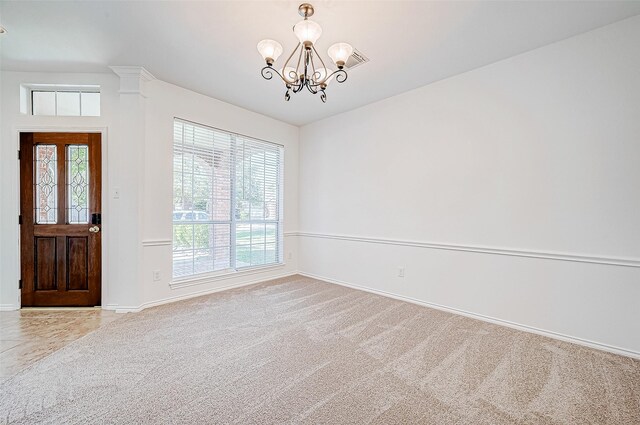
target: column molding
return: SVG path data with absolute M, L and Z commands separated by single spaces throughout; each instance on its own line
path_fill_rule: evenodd
M 142 66 L 111 66 L 110 68 L 119 78 L 119 100 L 116 115 L 116 134 L 112 141 L 108 154 L 110 159 L 109 187 L 120 189 L 120 196 L 111 203 L 112 229 L 114 243 L 110 248 L 109 258 L 113 265 L 109 278 L 115 283 L 114 296 L 109 299 L 109 304 L 128 305 L 138 305 L 142 302 L 144 286 L 144 256 L 142 244 L 143 229 L 145 181 L 146 109 L 147 99 L 146 93 L 147 83 L 156 78 Z
M 136 94 L 146 98 L 145 91 L 146 83 L 156 79 L 150 72 L 143 67 L 139 66 L 110 66 L 110 68 L 114 73 L 120 77 L 120 87 L 118 92 L 121 94 Z

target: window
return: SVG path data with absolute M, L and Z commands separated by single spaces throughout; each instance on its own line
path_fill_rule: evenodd
M 54 89 L 34 89 L 31 90 L 31 109 L 32 115 L 49 116 L 100 116 L 100 92 L 95 88 L 89 88 L 81 90 L 76 90 L 66 89 L 62 90 Z
M 282 263 L 282 192 L 283 146 L 175 119 L 174 123 L 173 204 L 173 276 L 179 278 L 199 274 Z

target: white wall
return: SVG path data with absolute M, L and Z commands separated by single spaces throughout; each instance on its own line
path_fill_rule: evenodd
M 640 354 L 640 29 L 640 17 L 636 17 L 454 77 L 303 127 L 300 134 L 300 271 L 309 274 L 564 335 Z M 406 266 L 406 278 L 397 278 L 397 266 Z
M 123 311 L 135 311 L 148 306 L 225 287 L 295 273 L 298 255 L 295 238 L 285 237 L 285 265 L 248 273 L 199 280 L 191 286 L 171 289 L 172 144 L 174 116 L 285 145 L 285 232 L 294 232 L 298 226 L 297 189 L 298 128 L 278 121 L 157 80 L 146 83 L 144 94 L 125 87 L 121 95 L 119 77 L 113 73 L 91 74 L 28 73 L 3 71 L 0 75 L 1 104 L 0 179 L 0 310 L 19 309 L 18 279 L 20 274 L 18 213 L 19 209 L 19 165 L 17 157 L 19 131 L 103 131 L 103 290 L 102 307 Z M 101 117 L 47 117 L 22 114 L 19 108 L 20 84 L 97 84 L 102 87 Z M 162 279 L 153 283 L 152 275 L 153 270 L 161 270 Z M 113 195 L 115 188 L 120 194 L 116 200 Z

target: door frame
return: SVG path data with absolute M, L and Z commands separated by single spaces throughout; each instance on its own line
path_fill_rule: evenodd
M 59 133 L 63 132 L 72 133 L 101 133 L 101 149 L 102 185 L 100 189 L 102 208 L 101 271 L 101 308 L 106 310 L 109 303 L 109 277 L 108 247 L 111 235 L 110 216 L 110 205 L 108 193 L 109 172 L 108 165 L 108 126 L 60 126 L 21 126 L 13 128 L 13 136 L 16 153 L 15 159 L 17 163 L 17 184 L 14 188 L 14 195 L 17 202 L 14 206 L 16 217 L 20 214 L 20 181 L 21 169 L 17 154 L 20 147 L 20 133 Z M 22 279 L 22 269 L 20 225 L 17 224 L 17 242 L 15 246 L 18 260 L 16 266 L 19 278 Z M 17 290 L 16 306 L 22 310 L 21 290 Z

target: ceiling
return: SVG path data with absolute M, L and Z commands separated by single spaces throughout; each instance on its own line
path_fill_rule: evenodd
M 302 125 L 434 82 L 640 13 L 640 1 L 475 1 L 471 2 L 457 1 L 313 1 L 316 11 L 313 17 L 323 28 L 323 34 L 317 44 L 318 50 L 328 60 L 326 49 L 335 42 L 346 41 L 369 57 L 371 61 L 353 70 L 344 84 L 331 83 L 327 91 L 327 104 L 307 92 L 293 95 L 290 102 L 284 102 L 284 87 L 279 80 L 266 81 L 259 75 L 263 61 L 256 49 L 257 42 L 264 38 L 277 39 L 286 51 L 276 64 L 279 68 L 297 42 L 290 28 L 300 19 L 297 13 L 299 1 L 174 1 L 168 2 L 106 1 L 58 2 L 0 1 L 0 22 L 9 32 L 1 36 L 2 70 L 68 72 L 109 72 L 108 65 L 142 65 L 160 79 L 295 125 Z

